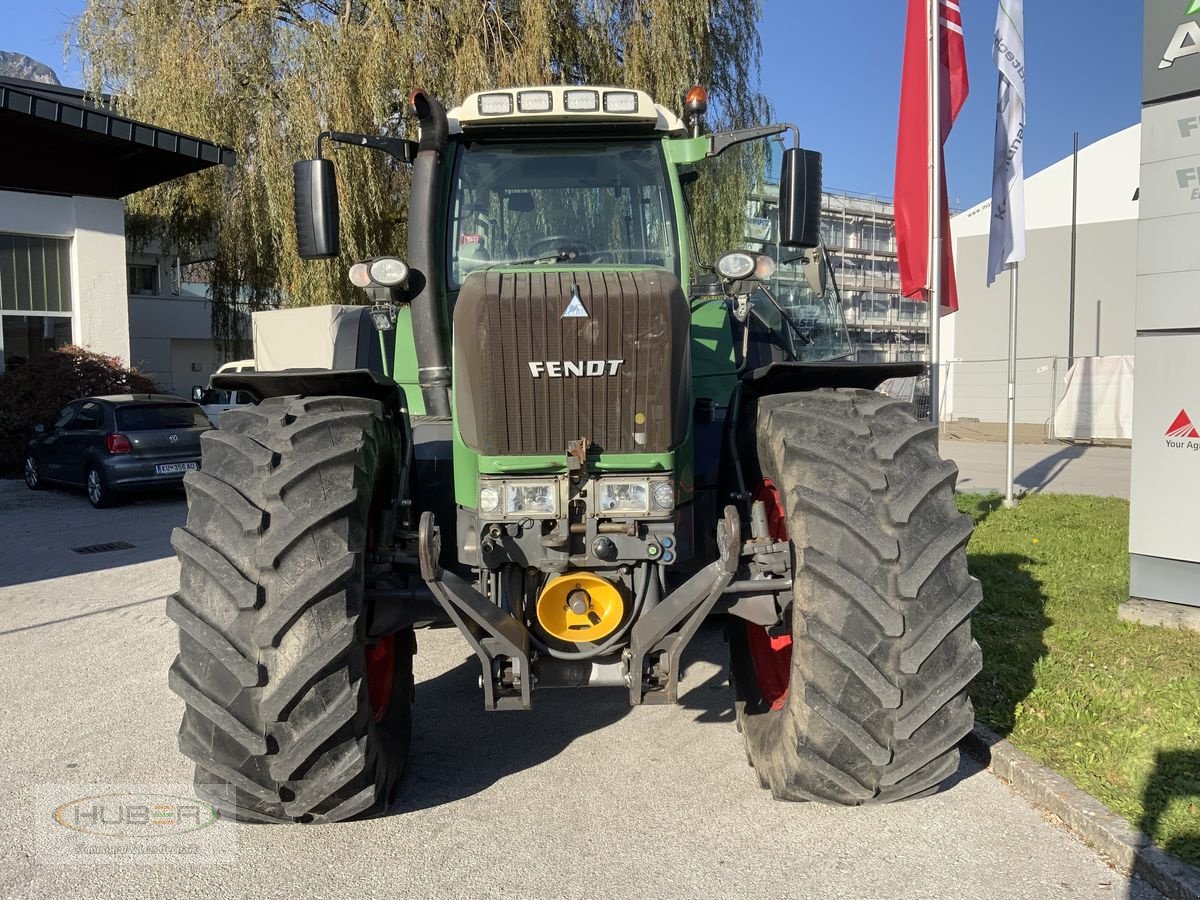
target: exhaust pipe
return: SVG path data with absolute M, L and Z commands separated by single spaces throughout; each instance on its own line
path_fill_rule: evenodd
M 427 416 L 450 417 L 449 389 L 451 384 L 451 371 L 449 367 L 448 314 L 442 302 L 442 261 L 436 257 L 435 221 L 442 162 L 447 146 L 449 129 L 446 113 L 440 101 L 417 89 L 409 97 L 410 112 L 420 123 L 420 139 L 411 174 L 412 183 L 408 222 L 408 260 L 410 267 L 410 306 L 419 380 Z

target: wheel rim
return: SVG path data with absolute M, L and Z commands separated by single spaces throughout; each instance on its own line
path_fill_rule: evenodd
M 369 700 L 375 721 L 381 721 L 387 712 L 392 692 L 395 663 L 395 634 L 390 634 L 383 637 L 376 643 L 367 647 L 365 652 L 367 689 Z
M 395 634 L 389 634 L 380 638 L 376 643 L 368 645 L 365 649 L 366 677 L 369 701 L 375 722 L 381 722 L 387 713 L 392 692 L 395 663 Z M 377 492 L 373 498 L 368 512 L 366 546 L 368 553 L 376 549 L 378 543 L 377 526 L 384 498 Z
M 25 479 L 28 486 L 32 487 L 36 486 L 38 479 L 38 475 L 36 461 L 31 457 L 27 457 L 25 461 Z
M 750 657 L 753 664 L 757 686 L 764 703 L 774 710 L 780 709 L 785 704 L 790 679 L 792 654 L 792 638 L 790 634 L 772 636 L 767 628 L 746 622 L 746 633 Z M 755 493 L 752 500 L 764 502 L 769 536 L 776 541 L 787 541 L 788 535 L 785 514 L 777 488 L 770 479 L 763 479 Z
M 93 504 L 97 504 L 101 501 L 102 493 L 102 488 L 97 470 L 92 468 L 88 473 L 87 480 L 87 491 L 89 498 Z

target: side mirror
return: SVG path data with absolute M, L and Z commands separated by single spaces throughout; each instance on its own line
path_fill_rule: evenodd
M 198 386 L 193 386 L 191 394 L 193 402 L 202 403 L 204 391 L 202 387 L 197 385 Z
M 33 428 L 34 433 L 39 434 L 43 434 L 47 431 L 45 425 L 39 423 L 34 425 Z
M 780 183 L 779 204 L 779 244 L 786 247 L 815 248 L 820 244 L 820 228 L 822 181 L 821 172 L 821 154 L 815 151 L 793 148 L 784 150 Z
M 302 259 L 324 259 L 337 257 L 340 251 L 339 212 L 335 170 L 332 160 L 318 158 L 298 161 L 293 166 L 294 206 L 298 252 Z

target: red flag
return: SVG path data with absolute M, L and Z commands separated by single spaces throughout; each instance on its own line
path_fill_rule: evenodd
M 930 247 L 929 198 L 930 159 L 929 154 L 929 46 L 927 34 L 927 15 L 930 1 L 936 3 L 940 46 L 939 86 L 940 92 L 940 138 L 936 149 L 939 154 L 969 91 L 960 7 L 956 0 L 909 0 L 902 76 L 894 200 L 902 296 L 928 300 Z M 940 305 L 944 312 L 958 309 L 951 248 L 945 167 L 941 167 L 942 294 Z

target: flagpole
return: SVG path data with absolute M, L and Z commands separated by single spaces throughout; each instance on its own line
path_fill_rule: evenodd
M 993 174 L 992 220 L 989 231 L 988 282 L 989 288 L 1004 268 L 1009 272 L 1009 313 L 1006 436 L 1006 483 L 1003 506 L 1010 509 L 1016 507 L 1015 480 L 1016 375 L 1019 294 L 1019 263 L 1025 256 L 1023 165 L 1023 146 L 1025 121 L 1023 11 L 1023 0 L 999 0 L 992 60 L 999 68 Z
M 1003 504 L 1005 508 L 1014 508 L 1017 504 L 1014 494 L 1015 462 L 1015 405 L 1016 359 L 1018 292 L 1018 277 L 1019 263 L 1013 263 L 1009 268 L 1009 325 L 1008 360 L 1007 423 L 1006 460 L 1006 492 Z
M 935 425 L 940 422 L 940 305 L 942 289 L 941 178 L 942 163 L 940 122 L 941 116 L 939 0 L 929 0 L 927 17 L 929 50 L 928 59 L 929 113 L 929 192 L 930 252 L 928 305 L 929 323 L 929 355 L 930 421 Z

